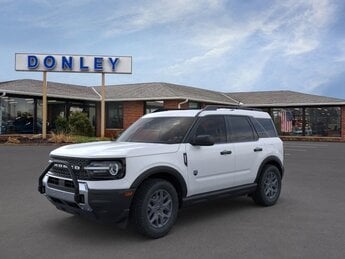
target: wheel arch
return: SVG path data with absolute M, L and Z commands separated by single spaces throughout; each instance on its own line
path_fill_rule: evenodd
M 166 180 L 170 182 L 175 188 L 178 194 L 179 199 L 179 203 L 182 204 L 182 200 L 187 194 L 187 185 L 182 175 L 175 169 L 170 167 L 164 166 L 159 166 L 157 167 L 151 168 L 147 170 L 138 177 L 136 179 L 132 184 L 130 188 L 137 188 L 146 180 L 152 178 L 158 178 Z
M 256 177 L 255 182 L 257 182 L 262 172 L 262 169 L 267 165 L 273 165 L 277 167 L 281 175 L 281 179 L 283 178 L 284 172 L 284 167 L 281 161 L 278 157 L 274 156 L 269 156 L 262 162 L 258 170 L 257 176 Z

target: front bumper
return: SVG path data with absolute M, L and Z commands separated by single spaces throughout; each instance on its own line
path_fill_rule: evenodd
M 135 189 L 96 190 L 88 188 L 87 182 L 77 180 L 71 169 L 70 171 L 72 179 L 55 176 L 48 171 L 52 165 L 49 165 L 39 179 L 39 192 L 45 195 L 47 199 L 55 205 L 57 209 L 70 213 L 80 215 L 92 219 L 117 223 L 127 219 L 129 212 L 132 199 L 134 195 Z

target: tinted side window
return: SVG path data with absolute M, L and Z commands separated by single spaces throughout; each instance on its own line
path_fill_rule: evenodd
M 227 141 L 227 137 L 225 121 L 223 116 L 206 116 L 200 118 L 198 125 L 196 129 L 195 135 L 209 135 L 213 137 L 215 141 L 215 143 L 226 143 Z
M 277 133 L 274 125 L 271 119 L 259 118 L 256 119 L 264 129 L 268 137 L 277 137 Z
M 228 120 L 230 125 L 230 138 L 231 142 L 243 142 L 254 141 L 257 139 L 256 135 L 253 130 L 248 118 L 243 116 L 228 116 Z
M 256 118 L 251 118 L 252 124 L 253 122 L 254 127 L 260 138 L 268 138 L 269 136 L 267 132 L 264 128 L 258 121 Z

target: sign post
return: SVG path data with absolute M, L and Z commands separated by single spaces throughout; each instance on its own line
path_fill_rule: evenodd
M 105 81 L 105 73 L 102 73 L 102 78 L 101 95 L 101 138 L 104 138 L 105 134 L 105 100 L 106 96 Z
M 43 73 L 43 78 L 42 95 L 42 138 L 45 139 L 46 139 L 47 135 L 47 73 L 45 70 Z
M 132 56 L 105 56 L 99 55 L 95 56 L 87 55 L 73 55 L 49 54 L 15 53 L 15 70 L 18 71 L 43 72 L 42 106 L 42 138 L 45 139 L 47 135 L 47 72 L 64 72 L 87 73 L 102 73 L 101 100 L 101 137 L 105 137 L 105 99 L 106 95 L 105 82 L 105 73 L 118 74 L 132 74 Z

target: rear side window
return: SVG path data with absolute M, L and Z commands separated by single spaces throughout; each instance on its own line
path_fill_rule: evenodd
M 229 133 L 231 142 L 245 142 L 254 141 L 258 138 L 254 131 L 250 123 L 248 118 L 243 116 L 227 116 L 228 122 L 230 127 L 229 128 Z
M 278 136 L 274 125 L 271 119 L 267 118 L 253 118 L 252 121 L 255 128 L 259 136 L 259 137 L 263 138 L 272 137 L 276 137 Z

